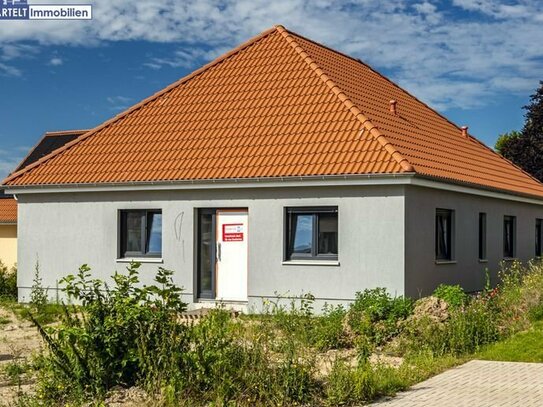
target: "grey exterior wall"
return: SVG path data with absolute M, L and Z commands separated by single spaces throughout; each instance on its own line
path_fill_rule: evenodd
M 18 256 L 19 275 L 18 280 L 20 301 L 28 301 L 35 265 L 38 258 L 44 285 L 50 287 L 50 296 L 54 297 L 58 280 L 67 274 L 76 272 L 81 263 L 89 264 L 97 278 L 106 279 L 116 270 L 122 271 L 127 264 L 116 261 L 118 253 L 118 210 L 123 209 L 163 209 L 163 264 L 148 263 L 142 265 L 141 274 L 142 282 L 149 285 L 159 264 L 175 271 L 175 282 L 186 289 L 185 300 L 192 303 L 195 299 L 195 216 L 197 208 L 249 208 L 249 249 L 248 282 L 249 308 L 260 309 L 263 297 L 275 297 L 276 293 L 294 296 L 309 292 L 317 298 L 316 308 L 325 303 L 344 303 L 353 299 L 357 291 L 378 286 L 385 287 L 393 294 L 404 295 L 404 258 L 404 228 L 405 222 L 404 185 L 386 186 L 372 186 L 199 190 L 42 194 L 19 194 L 19 236 L 20 246 Z M 328 206 L 339 206 L 339 265 L 332 266 L 312 265 L 283 265 L 284 208 L 288 206 Z
M 535 257 L 535 226 L 536 218 L 543 218 L 543 206 L 449 191 L 413 186 L 406 186 L 405 205 L 406 232 L 405 263 L 405 294 L 416 298 L 431 293 L 440 283 L 459 284 L 467 291 L 477 291 L 485 286 L 485 268 L 491 271 L 491 281 L 495 284 L 498 278 L 497 272 L 503 259 L 503 221 L 504 215 L 516 216 L 516 257 L 522 261 L 527 261 Z M 454 262 L 446 264 L 437 264 L 435 260 L 435 208 L 451 209 L 455 211 Z M 480 212 L 487 213 L 487 262 L 479 262 L 478 257 L 478 217 Z

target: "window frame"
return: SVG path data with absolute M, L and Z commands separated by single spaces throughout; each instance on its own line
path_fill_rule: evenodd
M 453 209 L 441 208 L 436 208 L 434 216 L 434 240 L 435 245 L 434 249 L 435 261 L 438 263 L 442 263 L 453 262 L 455 259 L 455 212 Z M 448 234 L 447 238 L 449 250 L 447 251 L 449 252 L 447 256 L 443 257 L 439 256 L 439 241 L 438 236 L 439 232 L 438 227 L 438 216 L 443 214 L 447 214 L 450 220 L 449 223 Z
M 155 215 L 158 214 L 162 217 L 162 209 L 122 209 L 118 211 L 118 229 L 118 259 L 143 258 L 154 258 L 152 259 L 162 258 L 163 248 L 162 246 L 163 236 L 161 236 L 161 248 L 160 252 L 152 252 L 148 250 L 149 240 L 148 236 L 151 214 Z M 140 215 L 141 243 L 142 251 L 129 251 L 125 250 L 127 237 L 126 218 L 129 213 L 135 213 Z M 161 234 L 163 232 L 161 226 Z
M 304 206 L 302 207 L 285 207 L 284 212 L 284 232 L 283 259 L 285 262 L 296 261 L 338 261 L 339 255 L 339 211 L 337 206 Z M 311 253 L 304 254 L 298 253 L 291 253 L 291 231 L 292 227 L 291 222 L 292 218 L 291 214 L 307 214 L 312 215 L 312 238 Z M 337 235 L 338 254 L 318 254 L 318 248 L 319 244 L 318 240 L 319 230 L 319 214 L 336 214 L 338 223 L 337 230 Z
M 516 216 L 508 215 L 504 215 L 503 220 L 503 235 L 502 233 L 503 240 L 503 259 L 512 259 L 516 258 L 517 251 L 516 246 L 517 242 L 516 229 Z M 506 233 L 506 222 L 511 221 L 511 252 L 509 253 L 506 252 L 506 242 L 507 238 Z
M 534 237 L 536 238 L 535 243 L 535 257 L 540 259 L 543 255 L 543 219 L 539 218 L 536 218 L 535 229 L 536 236 Z
M 478 261 L 487 261 L 487 212 L 479 212 L 478 223 Z

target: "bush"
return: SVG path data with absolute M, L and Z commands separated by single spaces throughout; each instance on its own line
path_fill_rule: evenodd
M 399 322 L 405 319 L 413 313 L 413 302 L 410 298 L 400 297 L 391 297 L 384 288 L 376 288 L 374 289 L 367 289 L 362 292 L 357 292 L 355 301 L 350 307 L 348 315 L 348 323 L 355 333 L 369 337 L 375 344 L 382 344 L 399 332 Z
M 496 314 L 488 305 L 488 301 L 482 296 L 473 300 L 463 307 L 452 309 L 448 319 L 442 322 L 438 322 L 428 317 L 410 320 L 403 333 L 404 338 L 407 337 L 407 351 L 413 353 L 428 350 L 438 357 L 448 354 L 459 356 L 477 351 L 481 346 L 497 340 L 499 336 Z
M 0 299 L 3 299 L 17 301 L 18 294 L 17 285 L 17 269 L 15 265 L 9 271 L 7 266 L 0 260 Z
M 99 280 L 90 280 L 90 269 L 83 265 L 76 276 L 70 275 L 63 280 L 65 291 L 70 297 L 84 306 L 86 312 L 78 313 L 76 307 L 64 306 L 63 324 L 58 327 L 45 328 L 38 321 L 34 321 L 49 348 L 50 354 L 40 383 L 53 400 L 60 396 L 53 388 L 60 381 L 60 387 L 67 389 L 73 394 L 102 398 L 109 389 L 116 385 L 131 386 L 137 383 L 139 379 L 145 380 L 159 374 L 162 369 L 167 369 L 173 353 L 183 352 L 186 348 L 184 326 L 175 323 L 177 312 L 185 310 L 185 304 L 179 300 L 180 290 L 172 284 L 171 271 L 160 268 L 155 279 L 159 285 L 137 289 L 139 264 L 130 264 L 127 275 L 117 274 L 113 275 L 114 284 L 111 289 Z
M 346 313 L 345 309 L 340 305 L 336 307 L 329 305 L 325 305 L 323 309 L 323 315 L 316 317 L 311 334 L 312 342 L 319 350 L 337 349 L 346 347 L 351 344 L 345 333 L 343 323 Z
M 433 297 L 434 296 L 443 300 L 452 308 L 456 308 L 461 307 L 467 303 L 468 299 L 468 295 L 464 291 L 459 285 L 450 285 L 440 284 L 433 293 Z

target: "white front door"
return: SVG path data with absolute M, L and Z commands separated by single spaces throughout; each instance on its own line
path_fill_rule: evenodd
M 228 301 L 247 301 L 248 245 L 248 214 L 247 210 L 240 209 L 231 210 L 223 209 L 216 212 L 216 299 Z

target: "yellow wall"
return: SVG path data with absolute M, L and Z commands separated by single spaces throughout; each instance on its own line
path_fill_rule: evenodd
M 9 267 L 13 266 L 17 261 L 17 225 L 0 225 L 0 259 L 3 263 Z

